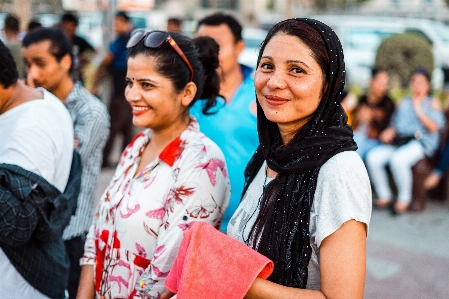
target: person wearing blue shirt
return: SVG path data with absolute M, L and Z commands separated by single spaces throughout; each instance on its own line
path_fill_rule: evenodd
M 229 220 L 239 204 L 244 183 L 244 171 L 246 166 L 256 149 L 259 143 L 257 131 L 256 102 L 254 83 L 252 76 L 253 69 L 238 63 L 238 57 L 244 47 L 244 43 L 242 39 L 242 27 L 234 17 L 221 13 L 215 13 L 199 21 L 197 36 L 208 36 L 215 39 L 220 47 L 219 57 L 220 63 L 219 73 L 220 77 L 220 94 L 224 98 L 217 98 L 218 104 L 213 114 L 207 115 L 202 114 L 202 102 L 198 101 L 191 109 L 191 114 L 197 118 L 202 132 L 216 143 L 224 153 L 228 169 L 231 185 L 231 197 L 229 206 L 224 215 L 221 231 L 226 231 Z

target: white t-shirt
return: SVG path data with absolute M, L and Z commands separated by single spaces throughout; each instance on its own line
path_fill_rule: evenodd
M 322 241 L 337 230 L 342 224 L 352 219 L 365 223 L 368 229 L 371 216 L 372 204 L 372 197 L 370 183 L 366 169 L 359 155 L 354 151 L 347 151 L 335 155 L 322 165 L 318 175 L 317 184 L 311 211 L 309 228 L 311 239 L 312 254 L 308 269 L 308 279 L 307 288 L 320 290 L 319 248 Z M 263 190 L 264 181 L 267 185 L 271 178 L 266 179 L 265 172 L 266 163 L 264 163 L 248 189 L 241 203 L 228 224 L 227 234 L 232 237 L 242 242 L 247 239 L 250 231 L 259 213 L 261 195 Z
M 65 190 L 70 170 L 74 144 L 74 137 L 72 121 L 69 113 L 61 101 L 50 93 L 43 89 L 38 89 L 43 92 L 43 98 L 26 102 L 0 115 L 0 163 L 14 164 L 41 176 L 61 191 Z M 25 298 L 49 298 L 38 291 L 25 281 L 10 262 L 4 252 L 0 248 L 0 271 L 2 278 L 0 282 L 0 298 L 4 299 Z

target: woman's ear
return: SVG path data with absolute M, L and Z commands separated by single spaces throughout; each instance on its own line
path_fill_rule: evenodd
M 196 94 L 197 90 L 197 87 L 195 83 L 191 82 L 189 82 L 185 87 L 182 93 L 181 94 L 182 97 L 181 100 L 182 105 L 188 107 L 194 98 Z

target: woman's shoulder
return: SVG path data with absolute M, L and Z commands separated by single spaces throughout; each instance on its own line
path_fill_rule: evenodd
M 371 195 L 371 186 L 366 168 L 360 156 L 354 151 L 345 151 L 335 155 L 322 165 L 318 175 L 316 192 L 322 196 L 326 195 L 331 197 L 335 200 L 343 199 L 351 194 L 358 194 L 357 197 L 361 196 L 369 198 Z
M 358 154 L 354 151 L 345 151 L 335 155 L 332 157 L 322 165 L 318 176 L 327 176 L 325 177 L 336 175 L 334 174 L 341 175 L 342 173 L 346 173 L 349 175 L 354 175 L 354 171 L 357 174 L 366 173 L 366 169 L 362 160 Z

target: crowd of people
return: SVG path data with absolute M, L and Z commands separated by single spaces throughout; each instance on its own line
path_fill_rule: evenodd
M 17 17 L 9 15 L 5 22 L 6 44 L 0 42 L 0 246 L 1 298 L 170 298 L 187 291 L 173 282 L 179 282 L 200 293 L 213 288 L 214 298 L 363 298 L 366 269 L 366 241 L 373 203 L 372 186 L 376 196 L 374 206 L 381 209 L 390 206 L 396 214 L 405 213 L 411 200 L 412 167 L 418 160 L 436 153 L 445 120 L 437 101 L 430 95 L 430 76 L 424 68 L 416 70 L 410 80 L 411 95 L 396 106 L 388 96 L 389 75 L 385 70 L 375 69 L 370 87 L 351 114 L 352 128 L 342 104 L 345 84 L 344 54 L 339 39 L 332 29 L 319 21 L 305 18 L 284 20 L 274 25 L 261 45 L 256 71 L 238 63 L 238 57 L 244 48 L 241 24 L 234 16 L 218 12 L 200 19 L 194 38 L 181 34 L 179 19 L 170 18 L 166 31 L 134 30 L 127 13 L 117 12 L 114 24 L 116 36 L 92 78 L 85 77 L 83 67 L 88 61 L 88 54 L 96 51 L 87 41 L 76 35 L 77 17 L 69 13 L 62 16 L 60 24 L 54 28 L 37 27 L 20 37 Z M 268 276 L 246 270 L 238 275 L 228 275 L 221 286 L 212 286 L 198 279 L 191 269 L 219 275 L 240 271 L 226 266 L 230 260 L 239 265 L 251 264 L 260 255 L 269 260 Z M 112 178 L 95 208 L 95 192 L 101 168 L 111 166 L 111 148 L 118 133 L 123 135 L 123 151 Z M 97 90 L 88 90 L 82 85 L 87 78 L 97 87 L 104 76 L 112 77 L 111 98 L 108 108 L 97 95 Z M 439 165 L 425 183 L 430 189 L 438 182 L 448 165 L 446 146 Z M 390 167 L 398 191 L 397 202 L 390 189 L 385 165 Z M 214 229 L 192 241 L 186 237 L 206 227 Z M 202 259 L 200 269 L 181 261 Z M 216 248 L 203 257 L 195 256 L 201 248 Z M 143 129 L 132 137 L 132 125 Z M 237 250 L 217 249 L 227 243 Z M 245 293 L 231 293 L 238 285 Z M 213 243 L 218 237 L 226 243 Z
M 431 190 L 438 185 L 447 167 L 448 152 L 444 147 L 444 129 L 446 121 L 441 106 L 440 100 L 432 96 L 430 72 L 422 67 L 413 71 L 410 78 L 409 85 L 410 94 L 396 103 L 388 95 L 390 76 L 386 70 L 375 68 L 372 73 L 371 82 L 367 93 L 360 98 L 356 106 L 348 111 L 352 117 L 351 121 L 354 132 L 354 139 L 358 146 L 357 151 L 365 163 L 368 170 L 375 195 L 374 207 L 378 209 L 389 209 L 394 216 L 407 212 L 413 199 L 413 186 L 414 182 L 412 169 L 421 159 L 439 158 L 434 170 L 428 176 L 424 182 L 419 182 L 425 190 Z

